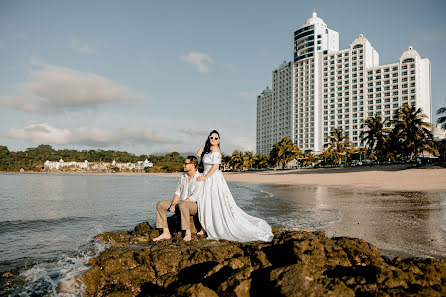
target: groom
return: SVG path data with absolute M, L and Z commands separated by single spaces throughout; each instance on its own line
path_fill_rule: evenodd
M 197 179 L 201 175 L 196 168 L 198 163 L 197 157 L 193 156 L 188 156 L 183 164 L 184 174 L 181 175 L 180 180 L 172 201 L 167 201 L 167 200 L 158 202 L 157 207 L 156 228 L 162 228 L 163 230 L 161 235 L 152 240 L 155 241 L 170 239 L 171 235 L 168 226 L 166 212 L 167 210 L 174 213 L 177 207 L 181 214 L 181 229 L 185 231 L 185 237 L 182 239 L 186 241 L 191 241 L 190 216 L 193 215 L 197 215 L 197 209 L 198 209 L 196 201 L 203 184 L 203 182 L 198 182 Z

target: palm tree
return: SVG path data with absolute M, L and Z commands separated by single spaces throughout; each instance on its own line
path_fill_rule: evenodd
M 249 152 L 244 152 L 243 159 L 243 167 L 245 168 L 252 169 L 253 159 L 253 153 L 248 151 Z
M 275 164 L 280 163 L 282 164 L 282 168 L 284 169 L 287 163 L 292 160 L 295 159 L 300 151 L 296 145 L 294 145 L 292 141 L 286 137 L 282 137 L 279 141 L 275 143 L 271 152 L 270 155 Z
M 366 119 L 364 124 L 361 128 L 365 126 L 367 130 L 360 132 L 361 144 L 365 143 L 368 149 L 368 153 L 376 154 L 382 156 L 385 149 L 385 145 L 387 140 L 387 135 L 389 132 L 389 130 L 385 128 L 384 129 L 385 123 L 379 115 L 375 115 L 374 117 L 370 117 Z
M 261 155 L 257 154 L 253 156 L 253 166 L 256 168 L 263 168 L 268 166 L 268 157 L 263 155 Z
M 231 157 L 230 162 L 232 168 L 235 169 L 243 168 L 244 160 L 243 156 L 243 152 L 241 152 L 237 150 L 236 150 L 232 153 Z
M 328 148 L 328 152 L 333 153 L 335 153 L 337 159 L 338 159 L 340 165 L 342 160 L 340 156 L 345 154 L 352 149 L 352 145 L 350 141 L 349 141 L 342 128 L 337 127 L 333 129 L 330 136 L 328 137 L 329 141 Z
M 437 119 L 437 123 L 440 124 L 442 129 L 446 129 L 446 115 L 444 116 L 442 116 Z M 444 107 L 440 108 L 437 112 L 437 115 L 444 114 L 446 114 L 446 107 Z
M 392 122 L 394 125 L 394 134 L 401 142 L 403 154 L 409 154 L 411 162 L 413 157 L 417 155 L 421 147 L 425 146 L 426 139 L 430 139 L 432 134 L 431 131 L 432 125 L 424 120 L 427 116 L 423 113 L 421 108 L 417 108 L 413 106 L 404 105 L 394 113 Z

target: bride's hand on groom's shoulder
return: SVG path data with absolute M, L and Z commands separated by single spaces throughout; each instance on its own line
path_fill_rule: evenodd
M 206 177 L 204 176 L 199 176 L 197 179 L 198 183 L 199 182 L 206 180 Z

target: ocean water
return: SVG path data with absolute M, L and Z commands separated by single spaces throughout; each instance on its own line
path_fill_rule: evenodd
M 93 240 L 94 236 L 102 232 L 133 229 L 139 222 L 146 221 L 155 226 L 155 208 L 158 201 L 172 199 L 178 179 L 150 176 L 16 174 L 0 174 L 0 274 L 10 271 L 19 282 L 16 288 L 6 290 L 4 279 L 0 279 L 0 295 L 11 296 L 82 296 L 83 285 L 78 276 L 87 269 L 84 264 L 104 249 L 103 245 Z M 313 186 L 263 186 L 228 183 L 238 205 L 248 213 L 264 219 L 274 227 L 301 230 L 323 230 L 330 236 L 356 236 L 371 242 L 390 255 L 405 255 L 446 257 L 446 193 L 388 193 L 333 189 Z
M 155 208 L 158 201 L 172 199 L 178 179 L 152 176 L 75 175 L 21 174 L 0 174 L 0 274 L 12 270 L 22 282 L 15 290 L 0 290 L 1 295 L 20 296 L 81 296 L 82 284 L 76 276 L 81 274 L 86 268 L 83 264 L 103 249 L 102 245 L 92 240 L 94 236 L 103 232 L 121 230 L 130 230 L 144 220 L 155 226 Z M 230 188 L 238 205 L 251 215 L 262 217 L 273 226 L 285 226 L 297 228 L 317 228 L 338 219 L 336 211 L 318 210 L 301 210 L 289 203 L 280 199 L 256 186 L 247 186 L 229 183 Z

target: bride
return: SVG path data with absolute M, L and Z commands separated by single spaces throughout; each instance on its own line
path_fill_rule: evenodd
M 219 133 L 215 130 L 213 130 L 204 144 L 197 153 L 197 157 L 201 157 L 204 168 L 203 176 L 198 177 L 197 181 L 203 181 L 203 186 L 200 194 L 197 200 L 198 208 L 198 214 L 200 222 L 204 230 L 200 231 L 198 234 L 204 234 L 205 230 L 209 239 L 222 239 L 241 242 L 256 241 L 271 241 L 273 236 L 270 225 L 263 220 L 247 214 L 241 208 L 237 206 L 224 178 L 219 168 L 219 164 L 221 164 L 220 137 Z

